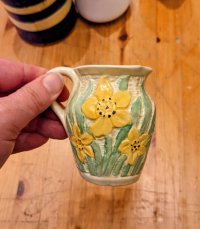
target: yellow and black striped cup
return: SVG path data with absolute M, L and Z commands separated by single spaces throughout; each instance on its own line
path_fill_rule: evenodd
M 2 0 L 2 2 L 6 10 L 7 10 L 10 21 L 14 24 L 20 36 L 26 41 L 33 44 L 38 44 L 43 45 L 55 42 L 64 38 L 71 31 L 75 24 L 76 20 L 76 12 L 72 0 L 11 0 Z

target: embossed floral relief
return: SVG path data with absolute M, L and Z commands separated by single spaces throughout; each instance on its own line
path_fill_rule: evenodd
M 78 124 L 74 124 L 73 127 L 73 136 L 70 138 L 71 142 L 76 149 L 77 151 L 77 155 L 81 162 L 84 163 L 85 163 L 85 155 L 87 155 L 92 158 L 94 157 L 94 154 L 90 146 L 93 140 L 93 138 L 90 134 L 86 132 L 82 134 L 81 134 L 80 130 L 77 125 Z
M 82 106 L 82 110 L 85 116 L 89 119 L 94 120 L 91 126 L 91 130 L 94 136 L 97 137 L 105 136 L 111 133 L 113 128 L 120 128 L 132 123 L 131 122 L 131 117 L 128 111 L 128 106 L 130 105 L 131 97 L 130 92 L 126 91 L 120 91 L 114 92 L 109 80 L 106 78 L 101 78 L 99 81 L 97 86 L 93 95 L 86 100 Z
M 127 159 L 128 164 L 133 165 L 134 165 L 138 157 L 144 154 L 146 150 L 146 145 L 149 135 L 145 133 L 146 134 L 139 135 L 138 130 L 135 128 L 132 128 L 128 134 L 128 137 L 124 140 L 123 140 L 118 149 L 121 154 L 123 154 L 127 155 L 128 161 Z

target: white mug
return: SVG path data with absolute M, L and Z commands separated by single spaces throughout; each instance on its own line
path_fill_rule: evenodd
M 112 21 L 120 16 L 126 11 L 130 4 L 130 0 L 75 0 L 75 3 L 78 11 L 81 16 L 86 19 L 92 22 L 101 23 Z

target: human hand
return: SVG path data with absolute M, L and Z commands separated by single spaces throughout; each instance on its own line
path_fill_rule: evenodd
M 64 129 L 60 122 L 54 113 L 47 108 L 59 97 L 61 102 L 68 97 L 68 91 L 64 87 L 64 83 L 60 75 L 52 73 L 45 73 L 48 71 L 43 68 L 25 64 L 12 62 L 4 59 L 0 59 L 0 167 L 2 166 L 9 156 L 13 153 L 30 150 L 40 146 L 47 142 L 49 138 L 64 139 L 66 136 Z

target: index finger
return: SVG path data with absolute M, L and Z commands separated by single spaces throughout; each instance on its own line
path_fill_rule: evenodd
M 13 92 L 27 83 L 33 80 L 39 76 L 44 74 L 48 71 L 44 68 L 32 65 L 21 63 L 19 63 L 0 58 L 0 93 L 6 93 Z

